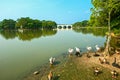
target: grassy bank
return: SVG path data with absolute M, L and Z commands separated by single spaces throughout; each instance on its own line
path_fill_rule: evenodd
M 55 65 L 51 66 L 48 64 L 43 67 L 41 67 L 39 71 L 41 72 L 37 75 L 33 75 L 31 72 L 31 75 L 27 76 L 24 80 L 47 80 L 47 76 L 50 70 L 51 72 L 52 70 L 54 77 L 53 75 L 53 80 L 120 80 L 120 76 L 118 75 L 119 76 L 115 79 L 112 78 L 111 72 L 112 70 L 116 70 L 118 73 L 119 75 L 120 69 L 115 67 L 114 67 L 111 65 L 113 61 L 113 58 L 116 56 L 118 59 L 120 55 L 115 55 L 111 57 L 107 58 L 107 59 L 109 62 L 109 64 L 100 64 L 99 60 L 97 59 L 100 57 L 94 57 L 92 56 L 93 54 L 91 53 L 91 57 L 89 58 L 86 57 L 86 54 L 85 54 L 81 57 L 77 57 L 75 56 L 69 57 L 66 55 L 62 56 L 62 57 L 57 59 Z M 100 74 L 98 76 L 94 75 L 94 67 L 99 67 L 100 69 Z

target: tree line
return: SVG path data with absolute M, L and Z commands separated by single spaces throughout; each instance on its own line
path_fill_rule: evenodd
M 120 0 L 91 0 L 92 4 L 93 4 L 93 8 L 91 8 L 91 11 L 92 13 L 90 17 L 89 24 L 92 26 L 109 26 L 111 30 L 116 30 L 120 29 L 120 25 L 119 27 L 120 23 L 120 14 L 119 16 L 120 12 Z
M 0 29 L 5 29 L 3 30 L 9 29 L 13 29 L 11 30 L 16 29 L 53 29 L 57 27 L 57 23 L 53 21 L 49 21 L 43 20 L 41 21 L 37 19 L 32 19 L 28 17 L 22 17 L 16 20 L 16 21 L 12 19 L 5 19 L 0 22 Z
M 93 27 L 110 27 L 111 30 L 118 31 L 119 33 L 120 27 L 120 14 L 119 16 L 120 12 L 120 0 L 91 0 L 91 2 L 93 6 L 90 10 L 91 10 L 90 20 L 89 18 L 89 20 L 85 20 L 80 22 L 77 22 L 73 24 L 73 27 L 88 27 L 86 26 Z
M 73 28 L 85 27 L 89 26 L 88 21 L 89 20 L 85 20 L 83 21 L 74 23 L 73 26 Z

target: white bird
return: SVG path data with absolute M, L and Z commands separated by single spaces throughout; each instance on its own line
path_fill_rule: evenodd
M 39 74 L 39 71 L 35 71 L 33 74 L 35 75 Z
M 87 45 L 87 50 L 90 51 L 92 50 L 92 47 L 88 46 Z
M 52 63 L 53 65 L 52 57 L 49 59 L 51 65 Z
M 55 58 L 53 58 L 53 64 L 55 62 Z
M 99 45 L 95 45 L 96 50 L 99 51 L 100 49 L 101 48 L 97 46 Z
M 55 58 L 51 57 L 49 60 L 51 65 L 52 64 L 55 62 Z
M 74 50 L 70 48 L 69 47 L 68 51 L 71 55 L 72 54 Z
M 76 53 L 75 54 L 76 56 L 80 56 L 80 49 L 77 47 L 75 47 Z
M 80 50 L 77 46 L 76 48 L 75 46 L 76 52 L 80 52 Z
M 69 57 L 73 55 L 73 51 L 75 51 L 71 48 L 69 48 L 68 51 Z

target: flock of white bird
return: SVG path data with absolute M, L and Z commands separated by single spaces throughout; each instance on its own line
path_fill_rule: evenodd
M 55 58 L 51 57 L 49 60 L 50 64 L 53 64 L 55 62 Z M 72 55 L 74 51 L 74 49 L 73 48 L 69 48 L 68 51 L 69 54 Z M 89 53 L 92 49 L 92 47 L 91 46 L 87 46 L 86 48 Z M 79 52 L 81 52 L 80 48 L 76 47 L 75 48 L 75 52 L 81 53 Z M 101 48 L 97 45 L 95 45 L 96 52 L 97 51 L 101 50 L 99 49 Z
M 80 56 L 80 52 L 81 52 L 80 48 L 76 47 L 75 46 L 75 50 L 76 54 L 74 55 Z M 49 58 L 49 62 L 52 66 L 54 64 L 55 60 L 55 58 L 53 57 L 51 57 Z M 69 48 L 68 51 L 69 55 L 72 55 L 74 51 L 74 49 L 73 48 Z M 48 80 L 52 80 L 53 75 L 51 71 L 50 72 L 48 75 Z M 92 49 L 92 47 L 91 46 L 87 46 L 86 48 L 89 53 Z M 100 50 L 100 46 L 99 48 L 97 44 L 95 47 L 97 52 L 98 51 Z
M 69 55 L 70 54 L 72 54 L 74 50 L 74 49 L 70 48 L 68 50 Z M 92 50 L 92 47 L 91 46 L 87 46 L 86 48 L 88 52 Z M 100 49 L 101 48 L 97 45 L 95 45 L 96 51 L 99 51 Z M 78 52 L 80 52 L 80 48 L 76 47 L 75 47 L 75 51 Z

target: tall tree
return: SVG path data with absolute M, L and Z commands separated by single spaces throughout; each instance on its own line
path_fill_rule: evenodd
M 110 31 L 111 33 L 111 29 L 118 27 L 118 25 L 120 25 L 119 19 L 120 21 L 120 14 L 119 16 L 120 10 L 119 11 L 120 5 L 120 0 L 91 0 L 94 7 L 92 8 L 92 12 L 90 20 L 90 23 L 93 23 L 90 25 L 94 26 L 95 25 L 104 26 L 108 26 L 109 31 L 109 35 L 107 41 L 106 48 L 106 52 L 104 53 L 109 53 L 109 49 L 110 45 L 109 44 L 111 38 Z
M 11 19 L 5 19 L 0 23 L 1 25 L 0 24 L 1 28 L 6 29 L 15 29 L 15 23 L 17 22 Z
M 57 26 L 56 22 L 52 21 L 47 21 L 43 20 L 42 23 L 43 30 L 44 29 L 52 29 L 57 28 Z
M 91 9 L 92 14 L 91 14 L 90 18 L 90 22 L 88 22 L 92 25 L 90 26 L 108 26 L 108 24 L 111 24 L 111 27 L 112 29 L 118 27 L 119 23 L 120 25 L 119 19 L 120 21 L 120 15 L 118 15 L 120 12 L 120 8 L 119 10 L 120 6 L 120 0 L 91 0 L 92 3 L 94 7 L 92 8 Z M 110 22 L 112 23 L 109 23 Z
M 19 19 L 17 19 L 16 28 L 25 28 L 23 29 L 28 28 L 28 25 L 30 27 L 31 26 L 30 21 L 31 23 L 31 19 L 28 17 L 25 18 L 23 17 Z
M 40 21 L 36 19 L 34 20 L 28 17 L 24 18 L 23 17 L 19 19 L 18 18 L 16 25 L 17 28 L 30 29 L 37 29 L 42 27 L 42 25 L 41 21 Z
M 73 26 L 73 28 L 86 27 L 88 26 L 88 20 L 84 20 L 84 21 L 74 23 Z

